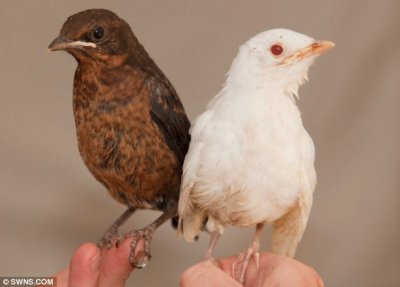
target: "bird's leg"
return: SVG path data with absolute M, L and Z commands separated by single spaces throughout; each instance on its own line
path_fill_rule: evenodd
M 259 251 L 260 247 L 260 242 L 264 228 L 264 223 L 260 224 L 257 224 L 256 228 L 256 232 L 254 238 L 247 251 L 241 253 L 233 263 L 232 266 L 232 273 L 235 277 L 235 278 L 239 283 L 243 284 L 245 274 L 250 258 L 253 257 L 256 263 L 257 270 L 259 266 L 259 261 L 260 255 Z
M 131 249 L 129 259 L 130 264 L 135 268 L 144 268 L 150 262 L 151 256 L 151 252 L 150 243 L 155 230 L 165 222 L 173 217 L 177 215 L 177 210 L 173 209 L 165 212 L 153 222 L 147 226 L 142 229 L 136 230 L 132 230 L 126 233 L 119 238 L 117 242 L 118 247 L 126 238 L 132 237 L 131 245 Z M 141 238 L 145 239 L 144 240 L 144 250 L 139 252 L 135 257 L 136 248 L 138 243 Z
M 204 257 L 204 260 L 208 260 L 215 264 L 215 260 L 213 256 L 213 253 L 217 242 L 221 235 L 219 231 L 212 231 L 210 235 L 210 240 L 208 248 Z
M 106 231 L 101 239 L 98 241 L 97 246 L 100 248 L 105 245 L 108 249 L 112 246 L 112 242 L 115 238 L 116 241 L 118 237 L 118 228 L 135 212 L 135 208 L 129 207 L 128 208 L 128 209 L 124 211 L 124 213 L 119 217 L 117 219 Z

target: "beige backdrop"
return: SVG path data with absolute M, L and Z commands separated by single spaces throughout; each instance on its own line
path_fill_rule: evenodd
M 337 47 L 319 59 L 310 72 L 310 82 L 300 90 L 300 106 L 306 127 L 315 141 L 317 153 L 316 165 L 319 182 L 315 195 L 315 203 L 304 238 L 299 247 L 297 258 L 316 268 L 328 286 L 400 286 L 400 177 L 400 128 L 400 88 L 400 1 L 321 1 L 313 0 L 291 1 L 232 1 L 227 0 L 185 1 L 27 1 L 0 1 L 0 216 L 0 275 L 48 275 L 64 267 L 74 249 L 85 241 L 96 241 L 108 226 L 125 208 L 107 196 L 104 188 L 94 180 L 83 164 L 78 153 L 71 105 L 72 81 L 76 63 L 67 53 L 47 54 L 47 47 L 69 15 L 87 8 L 102 7 L 111 9 L 129 22 L 139 39 L 175 85 L 191 119 L 203 111 L 208 100 L 218 92 L 239 45 L 258 32 L 275 27 L 287 27 L 319 39 L 333 40 Z M 136 272 L 130 279 L 130 286 L 176 286 L 181 272 L 188 266 L 200 260 L 206 248 L 208 237 L 205 233 L 197 244 L 189 244 L 177 239 L 174 231 L 167 223 L 153 239 L 153 259 L 148 268 Z M 217 247 L 217 256 L 231 255 L 246 247 L 253 233 L 253 229 L 231 229 L 225 233 Z M 151 212 L 138 212 L 130 223 L 142 227 L 158 214 Z M 263 241 L 263 250 L 269 250 L 268 236 Z

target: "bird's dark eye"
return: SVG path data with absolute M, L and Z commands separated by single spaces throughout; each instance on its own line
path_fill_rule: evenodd
M 103 38 L 104 34 L 104 28 L 100 26 L 97 27 L 93 30 L 92 35 L 94 39 L 99 40 Z
M 283 45 L 277 44 L 275 44 L 270 47 L 270 49 L 271 53 L 275 56 L 278 56 L 282 54 L 284 50 L 282 46 Z

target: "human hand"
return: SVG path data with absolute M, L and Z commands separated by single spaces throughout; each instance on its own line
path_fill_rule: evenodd
M 244 286 L 261 287 L 273 287 L 277 286 L 282 287 L 323 287 L 324 285 L 322 280 L 315 270 L 308 266 L 298 261 L 282 256 L 270 253 L 263 253 L 260 257 L 260 263 L 258 271 L 254 260 L 250 260 L 245 276 L 245 282 Z M 204 261 L 191 267 L 184 272 L 181 278 L 180 287 L 215 287 L 225 286 L 232 287 L 239 287 L 243 286 L 232 278 L 232 267 L 235 257 L 230 257 L 217 261 L 218 267 L 209 261 Z
M 119 248 L 113 247 L 109 249 L 103 248 L 100 257 L 100 251 L 94 243 L 86 243 L 80 246 L 75 252 L 68 268 L 56 274 L 58 287 L 64 287 L 71 286 L 78 287 L 82 286 L 87 287 L 121 287 L 125 286 L 126 281 L 133 270 L 127 259 L 127 255 L 130 251 L 130 241 L 126 239 Z M 260 258 L 260 263 L 259 270 L 256 270 L 255 262 L 252 259 L 249 263 L 245 277 L 245 286 L 263 287 L 286 286 L 294 287 L 298 286 L 323 287 L 323 282 L 314 269 L 298 261 L 285 257 L 269 253 L 263 253 Z M 189 268 L 184 272 L 181 278 L 180 287 L 215 286 L 227 286 L 238 287 L 242 286 L 232 278 L 232 264 L 236 258 L 234 257 L 229 257 L 218 261 L 219 268 L 209 261 L 204 261 Z M 143 242 L 139 242 L 138 250 L 142 250 L 143 246 Z
M 130 240 L 125 240 L 118 249 L 114 246 L 109 249 L 105 248 L 102 248 L 101 255 L 98 247 L 92 243 L 86 243 L 82 245 L 76 250 L 71 259 L 69 267 L 56 275 L 57 279 L 57 287 L 64 287 L 70 286 L 79 287 L 106 287 L 110 286 L 117 287 L 121 287 L 125 286 L 126 281 L 133 270 L 128 261 L 128 255 L 130 252 Z M 143 250 L 143 243 L 141 240 L 137 250 Z

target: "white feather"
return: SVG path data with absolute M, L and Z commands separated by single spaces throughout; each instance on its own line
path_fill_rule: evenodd
M 305 228 L 312 203 L 312 195 L 316 180 L 314 166 L 314 146 L 303 126 L 300 113 L 295 103 L 299 87 L 307 78 L 307 71 L 313 60 L 311 57 L 293 65 L 277 66 L 279 60 L 268 52 L 267 48 L 277 41 L 283 42 L 287 55 L 312 43 L 314 39 L 288 30 L 278 29 L 262 33 L 254 37 L 241 47 L 237 56 L 233 62 L 223 89 L 210 101 L 205 112 L 197 118 L 191 130 L 192 139 L 184 164 L 179 208 L 180 222 L 180 231 L 187 240 L 191 240 L 200 233 L 204 220 L 208 218 L 206 228 L 208 232 L 217 231 L 222 233 L 226 225 L 245 226 L 253 226 L 259 223 L 272 223 L 282 218 L 280 228 L 275 228 L 274 243 L 277 251 L 292 256 Z M 295 226 L 292 232 L 286 228 Z

